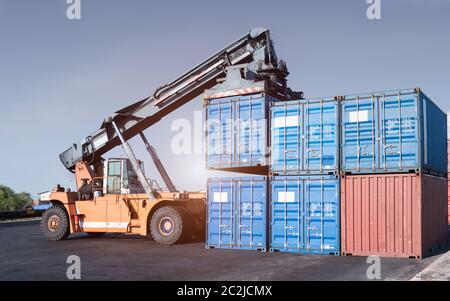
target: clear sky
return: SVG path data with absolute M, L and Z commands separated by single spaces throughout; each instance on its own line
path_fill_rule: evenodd
M 115 111 L 149 95 L 159 86 L 172 80 L 255 27 L 267 27 L 271 30 L 278 56 L 286 60 L 290 72 L 289 83 L 292 88 L 304 91 L 306 98 L 415 87 L 420 87 L 445 111 L 450 110 L 450 0 L 381 0 L 381 20 L 369 20 L 366 15 L 367 0 L 329 1 L 322 0 L 304 1 L 229 0 L 225 1 L 201 0 L 165 1 L 121 0 L 81 0 L 81 20 L 68 20 L 66 16 L 67 0 L 0 0 L 0 154 L 1 162 L 0 183 L 10 186 L 18 191 L 27 191 L 33 194 L 50 189 L 58 183 L 64 186 L 74 186 L 72 174 L 65 170 L 59 161 L 58 154 L 99 127 L 103 119 Z M 203 110 L 199 98 L 145 132 L 157 149 L 176 185 L 185 190 L 205 189 L 207 176 L 217 174 L 204 171 L 204 154 L 176 156 L 170 152 L 171 123 L 176 118 L 193 119 L 195 110 Z M 139 158 L 149 158 L 140 141 L 132 138 L 132 144 Z M 147 175 L 154 172 L 150 161 L 146 160 Z M 123 155 L 120 148 L 111 152 L 111 156 Z

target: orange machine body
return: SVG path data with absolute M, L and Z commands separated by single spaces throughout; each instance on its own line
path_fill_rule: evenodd
M 115 189 L 114 193 L 110 193 L 102 186 L 106 177 L 102 173 L 108 174 L 101 164 L 90 166 L 85 162 L 78 162 L 75 169 L 77 192 L 67 191 L 58 186 L 48 197 L 53 205 L 64 206 L 68 215 L 70 224 L 70 233 L 82 232 L 93 233 L 97 232 L 104 233 L 122 233 L 139 234 L 144 236 L 149 234 L 149 223 L 153 213 L 158 209 L 165 206 L 183 208 L 193 219 L 196 232 L 202 232 L 205 226 L 206 194 L 202 192 L 170 192 L 158 191 L 151 200 L 146 193 L 130 193 L 120 189 Z M 83 193 L 86 188 L 88 193 Z
M 165 192 L 161 193 L 160 197 L 150 200 L 146 194 L 108 194 L 88 200 L 78 200 L 78 192 L 52 192 L 50 196 L 51 202 L 55 205 L 59 204 L 64 206 L 70 218 L 70 233 L 83 232 L 128 233 L 135 234 L 139 234 L 144 236 L 149 234 L 149 221 L 153 213 L 159 208 L 166 206 L 177 206 L 185 208 L 196 220 L 195 226 L 198 231 L 202 231 L 205 223 L 205 193 L 199 192 L 173 193 Z

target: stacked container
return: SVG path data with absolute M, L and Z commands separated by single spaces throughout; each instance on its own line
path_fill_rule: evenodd
M 341 103 L 341 222 L 342 254 L 367 256 L 372 255 L 395 257 L 412 257 L 421 258 L 447 240 L 447 208 L 448 195 L 447 170 L 447 129 L 446 114 L 418 89 L 405 90 L 340 97 Z
M 270 247 L 271 251 L 277 251 L 298 253 L 339 254 L 340 250 L 339 209 L 339 192 L 340 188 L 339 179 L 339 104 L 334 98 L 323 99 L 301 100 L 273 103 L 271 109 L 271 202 Z
M 335 175 L 291 175 L 271 177 L 271 251 L 276 251 L 299 253 L 333 254 L 338 255 L 340 243 L 339 238 L 340 234 L 339 229 L 339 177 Z
M 341 168 L 345 173 L 356 174 L 379 173 L 394 173 L 413 172 L 430 174 L 442 177 L 447 177 L 447 142 L 446 115 L 428 98 L 418 89 L 346 96 L 342 97 L 342 140 L 341 155 L 342 159 Z
M 215 248 L 246 249 L 266 250 L 267 238 L 267 177 L 247 177 L 243 178 L 230 178 L 208 179 L 208 233 L 207 246 Z
M 207 143 L 206 156 L 206 164 L 208 169 L 254 174 L 253 176 L 241 177 L 208 179 L 207 198 L 207 248 L 224 248 L 266 251 L 268 243 L 268 210 L 269 200 L 268 196 L 269 148 L 268 118 L 269 114 L 269 104 L 279 100 L 265 93 L 254 94 L 210 99 L 206 100 L 206 116 L 207 126 L 206 139 Z
M 446 215 L 447 207 L 447 179 L 423 174 L 419 175 L 412 173 L 396 173 L 394 174 L 376 174 L 347 176 L 343 177 L 341 189 L 342 197 L 341 209 L 342 251 L 344 255 L 358 255 L 365 256 L 374 255 L 390 257 L 421 258 L 429 254 L 435 248 L 446 241 L 447 235 L 447 219 Z
M 207 133 L 206 132 L 207 147 L 206 154 L 207 152 L 206 164 L 208 169 L 250 173 L 261 173 L 267 175 L 268 167 L 268 153 L 269 145 L 267 120 L 269 115 L 269 103 L 279 101 L 265 93 L 249 95 L 242 95 L 208 100 L 206 111 Z

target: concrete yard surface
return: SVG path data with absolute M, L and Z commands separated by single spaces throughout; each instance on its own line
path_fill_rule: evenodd
M 233 250 L 205 249 L 203 242 L 170 246 L 162 246 L 147 238 L 125 235 L 106 235 L 100 238 L 92 238 L 84 234 L 72 235 L 67 240 L 54 242 L 45 240 L 41 237 L 38 223 L 25 223 L 0 227 L 0 280 L 67 280 L 66 272 L 70 264 L 65 263 L 69 255 L 77 255 L 81 261 L 81 280 L 250 280 L 372 280 L 374 274 L 367 271 L 373 262 L 367 263 L 367 257 L 305 255 Z M 422 271 L 426 274 L 427 267 L 441 257 L 448 265 L 448 246 L 435 255 L 422 260 L 408 259 L 381 258 L 379 272 L 380 280 L 410 280 Z M 420 278 L 426 279 L 426 275 Z
M 448 251 L 441 256 L 423 270 L 416 275 L 410 280 L 415 281 L 450 281 L 450 251 Z

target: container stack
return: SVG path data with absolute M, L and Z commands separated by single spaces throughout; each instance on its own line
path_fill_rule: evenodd
M 447 127 L 446 115 L 419 89 L 403 90 L 315 99 L 281 101 L 263 92 L 229 97 L 211 98 L 206 102 L 207 128 L 207 168 L 212 169 L 252 174 L 248 177 L 229 177 L 208 180 L 207 247 L 301 253 L 422 258 L 447 241 L 447 225 L 450 220 L 450 206 L 448 174 Z
M 356 95 L 341 97 L 341 226 L 342 254 L 347 255 L 402 257 L 421 258 L 447 240 L 447 203 L 448 202 L 446 116 L 437 106 L 418 89 L 360 95 Z
M 207 192 L 207 248 L 224 248 L 266 251 L 268 243 L 268 191 L 269 187 L 268 178 L 269 167 L 268 154 L 269 147 L 268 130 L 269 104 L 280 101 L 265 93 L 248 94 L 228 97 L 206 99 L 206 113 L 207 131 L 206 136 L 207 146 L 206 164 L 208 169 L 251 174 L 253 176 L 243 177 L 228 177 L 208 179 Z
M 327 99 L 302 100 L 273 103 L 271 109 L 271 171 L 270 184 L 271 189 L 270 200 L 271 215 L 270 220 L 270 251 L 279 252 L 334 254 L 339 255 L 340 250 L 339 207 L 339 192 L 340 188 L 339 173 L 339 106 L 335 98 Z

